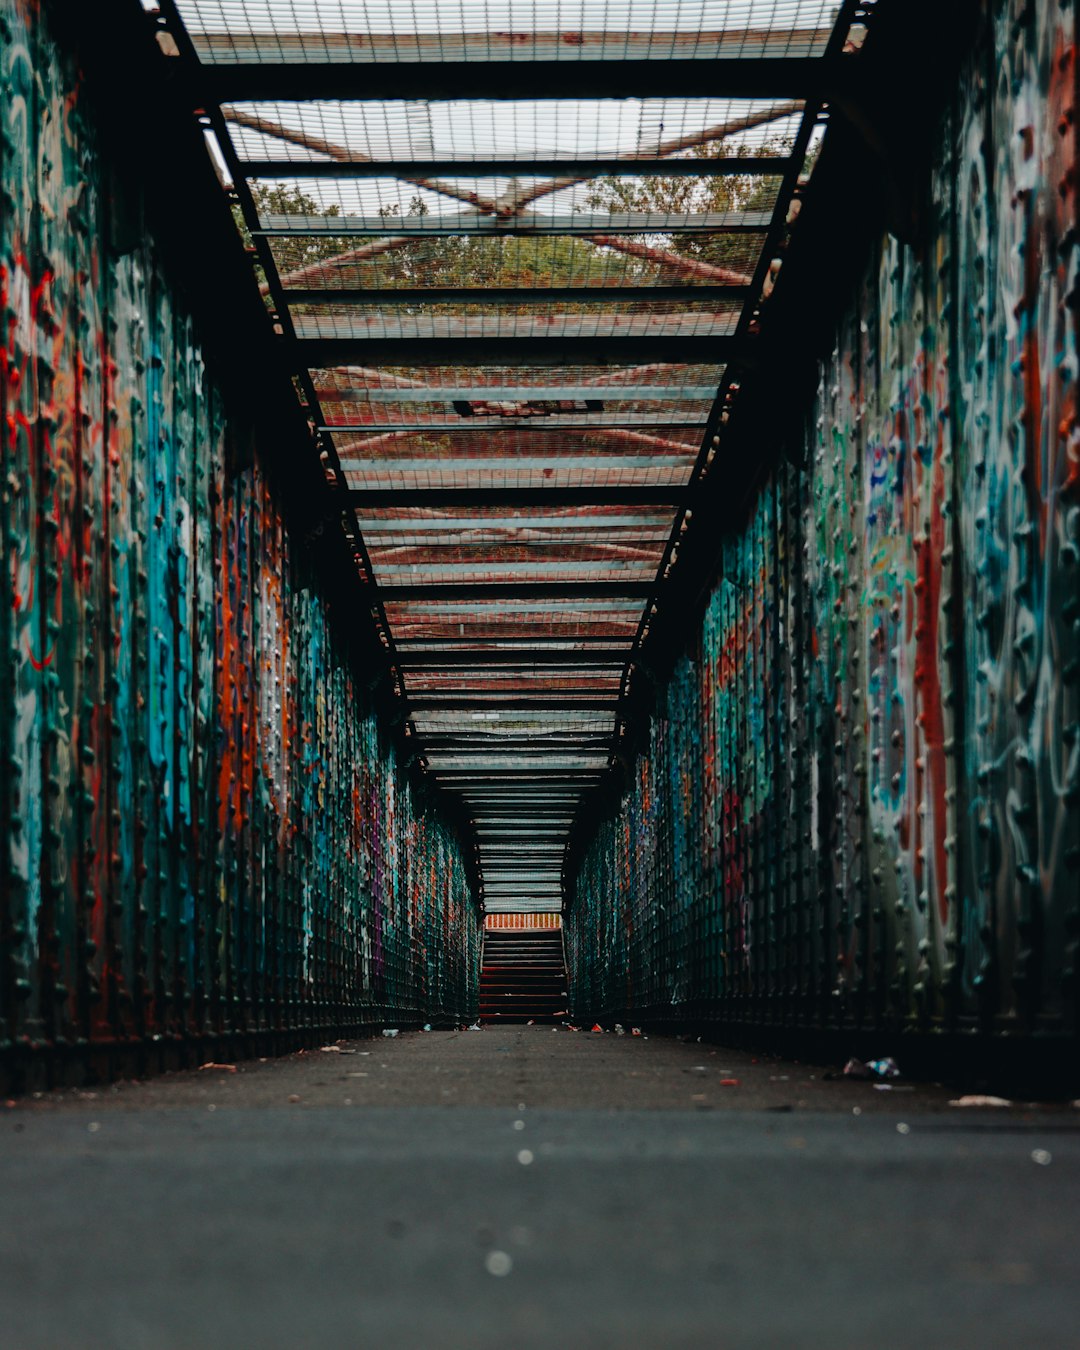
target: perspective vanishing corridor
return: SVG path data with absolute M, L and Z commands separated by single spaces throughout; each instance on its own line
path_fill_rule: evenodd
M 72 0 L 0 0 L 0 576 L 0 1133 L 2 1308 L 24 1346 L 277 1344 L 695 1346 L 734 1344 L 1069 1344 L 1077 1301 L 1062 1258 L 1079 1162 L 1071 1102 L 1080 1090 L 1080 544 L 1078 16 L 1075 0 Z M 278 1218 L 286 1207 L 347 1286 L 319 1329 L 281 1303 L 296 1257 Z M 895 1336 L 867 1252 L 939 1254 L 896 1284 L 938 1300 Z M 457 1233 L 425 1207 L 438 1196 L 477 1230 L 465 1306 L 443 1284 Z M 127 1214 L 92 1253 L 71 1245 L 60 1197 Z M 169 1273 L 190 1259 L 213 1314 L 189 1323 Z M 371 1198 L 354 1262 L 330 1190 Z M 486 1305 L 481 1290 L 533 1260 L 530 1299 Z M 62 1249 L 73 1280 L 43 1319 L 44 1252 Z M 993 1206 L 1025 1213 L 1014 1250 L 988 1246 Z M 148 1264 L 145 1296 L 131 1301 L 98 1263 Z M 975 1129 L 950 1101 L 1007 1099 Z M 128 1156 L 155 1198 L 147 1214 L 124 1189 Z M 94 1170 L 79 1174 L 87 1137 L 115 1129 Z M 847 1174 L 874 1199 L 859 1212 L 835 1193 Z M 640 1202 L 633 1239 L 619 1178 L 633 1175 Z M 777 1177 L 813 1221 L 794 1235 Z M 940 1249 L 920 1226 L 928 1212 L 949 1217 Z M 208 1255 L 231 1244 L 244 1252 L 225 1276 Z M 417 1266 L 386 1254 L 408 1230 Z M 154 1205 L 177 1223 L 155 1248 Z M 908 1145 L 922 1121 L 945 1142 Z M 202 1213 L 221 1248 L 193 1237 Z

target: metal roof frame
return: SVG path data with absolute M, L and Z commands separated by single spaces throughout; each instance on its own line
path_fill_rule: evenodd
M 767 319 L 771 276 L 823 100 L 846 97 L 852 65 L 842 47 L 852 23 L 867 15 L 854 0 L 840 0 L 828 29 L 783 24 L 632 32 L 533 32 L 525 8 L 513 34 L 427 32 L 338 31 L 314 18 L 302 32 L 288 28 L 289 6 L 266 0 L 272 33 L 208 0 L 160 0 L 161 22 L 174 37 L 197 116 L 214 139 L 248 238 L 268 318 L 319 444 L 358 576 L 357 612 L 374 616 L 419 763 L 462 803 L 475 828 L 485 899 L 493 908 L 560 908 L 560 845 L 581 801 L 618 757 L 639 650 L 664 592 L 701 478 L 716 460 L 723 411 L 753 359 L 758 330 Z M 587 136 L 532 136 L 512 117 L 490 112 L 526 102 L 597 110 Z M 653 101 L 636 140 L 599 135 L 610 121 L 610 100 Z M 445 124 L 469 132 L 442 145 L 432 130 L 437 103 Z M 686 184 L 677 201 L 662 201 L 672 181 Z

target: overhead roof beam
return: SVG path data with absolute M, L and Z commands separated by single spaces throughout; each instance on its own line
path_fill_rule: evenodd
M 659 157 L 651 159 L 624 156 L 473 158 L 332 160 L 266 158 L 240 161 L 240 168 L 249 179 L 328 178 L 412 178 L 571 177 L 584 178 L 600 176 L 669 177 L 673 174 L 698 177 L 763 176 L 782 178 L 789 163 L 788 158 L 776 156 L 736 156 L 709 158 Z
M 479 747 L 439 742 L 425 736 L 424 741 L 424 754 L 429 757 L 461 759 L 471 762 L 479 758 L 488 763 L 492 757 L 513 753 L 518 755 L 525 754 L 539 758 L 587 758 L 591 760 L 610 755 L 612 748 L 610 737 L 605 743 L 551 747 L 524 739 L 511 741 L 497 747 Z
M 283 294 L 291 305 L 318 306 L 377 306 L 381 308 L 433 304 L 531 305 L 548 304 L 606 304 L 619 307 L 633 303 L 714 302 L 720 300 L 744 301 L 750 293 L 750 286 L 739 284 L 706 284 L 697 285 L 528 287 L 456 287 L 452 286 L 359 288 L 285 288 Z M 589 397 L 602 402 L 604 394 L 594 389 Z
M 467 780 L 480 786 L 513 783 L 517 785 L 543 780 L 543 789 L 548 792 L 557 785 L 569 788 L 577 788 L 582 778 L 600 778 L 602 770 L 595 768 L 579 770 L 494 767 L 486 770 L 471 768 L 446 770 L 443 776 L 455 780 L 455 785 L 461 787 Z
M 699 335 L 575 336 L 478 337 L 459 335 L 412 337 L 313 337 L 285 339 L 304 368 L 319 369 L 349 364 L 428 367 L 495 366 L 561 367 L 592 364 L 635 365 L 650 363 L 727 363 L 746 351 L 746 344 L 730 334 Z M 467 397 L 454 389 L 436 390 L 436 401 L 458 401 Z M 593 386 L 582 398 L 607 400 L 610 396 L 605 386 Z M 574 393 L 548 393 L 547 399 L 576 398 Z M 545 398 L 543 393 L 530 391 L 523 396 L 527 399 Z M 492 390 L 475 395 L 478 400 L 492 400 Z M 393 390 L 398 395 L 415 391 Z
M 605 666 L 625 664 L 628 654 L 625 649 L 598 649 L 588 651 L 538 650 L 497 651 L 478 653 L 469 651 L 447 652 L 432 651 L 420 653 L 404 652 L 398 654 L 398 664 L 403 667 L 466 667 L 480 669 L 492 665 Z
M 620 645 L 628 654 L 632 648 L 632 638 L 620 639 L 616 634 L 600 635 L 576 634 L 570 638 L 545 635 L 537 635 L 521 637 L 477 638 L 460 637 L 451 639 L 418 637 L 403 640 L 397 649 L 399 655 L 410 654 L 428 649 L 454 651 L 465 649 L 471 653 L 481 653 L 494 650 L 520 650 L 542 645 L 550 645 L 561 650 L 571 651 L 575 649 L 572 644 Z M 492 645 L 484 646 L 485 642 Z
M 475 710 L 510 711 L 594 711 L 600 713 L 614 712 L 618 700 L 615 694 L 598 695 L 596 699 L 587 700 L 576 697 L 557 700 L 554 696 L 510 697 L 494 694 L 489 699 L 461 698 L 450 700 L 437 699 L 427 695 L 410 696 L 409 703 L 410 710 L 442 710 L 465 711 Z
M 654 588 L 652 582 L 612 581 L 578 582 L 492 582 L 388 585 L 382 584 L 374 588 L 381 600 L 388 602 L 431 600 L 571 599 L 590 599 L 611 598 L 644 599 L 650 596 Z
M 703 402 L 711 405 L 717 395 L 717 388 L 711 385 L 684 385 L 672 382 L 647 384 L 596 383 L 585 385 L 485 385 L 469 384 L 466 376 L 461 384 L 402 387 L 393 385 L 353 388 L 317 387 L 315 393 L 323 402 L 401 403 L 405 404 L 430 402 L 480 404 L 515 402 L 530 404 L 560 402 L 601 402 L 606 404 L 624 402 Z M 464 427 L 486 424 L 501 425 L 503 418 L 473 410 L 462 414 Z
M 371 510 L 405 506 L 469 506 L 524 507 L 547 506 L 558 508 L 581 506 L 676 506 L 683 502 L 687 494 L 684 486 L 630 487 L 613 485 L 609 487 L 558 488 L 480 488 L 354 489 L 349 494 L 350 505 L 360 509 Z
M 435 60 L 346 63 L 342 61 L 219 63 L 199 67 L 196 97 L 210 102 L 342 100 L 479 100 L 731 97 L 765 99 L 824 98 L 841 91 L 841 70 L 819 57 L 766 57 L 747 61 L 737 56 L 711 59 Z
M 315 429 L 321 432 L 374 435 L 386 433 L 435 434 L 455 432 L 474 435 L 523 430 L 533 433 L 584 432 L 599 430 L 636 430 L 646 427 L 661 427 L 669 429 L 703 429 L 705 417 L 679 412 L 653 412 L 614 414 L 580 412 L 576 413 L 550 414 L 537 411 L 536 415 L 506 416 L 457 415 L 452 419 L 439 416 L 416 415 L 414 420 L 348 422 L 343 420 L 325 422 Z
M 450 60 L 474 63 L 510 58 L 516 61 L 601 59 L 671 59 L 679 57 L 713 61 L 726 56 L 744 60 L 825 52 L 832 28 L 782 24 L 712 29 L 686 27 L 678 29 L 643 27 L 630 31 L 611 28 L 547 31 L 500 30 L 412 32 L 403 24 L 393 33 L 365 31 L 359 25 L 341 32 L 318 20 L 314 25 L 290 30 L 285 22 L 276 23 L 271 33 L 238 26 L 225 32 L 202 31 L 192 35 L 193 46 L 200 59 L 210 65 L 304 60 L 316 51 L 322 60 L 360 65 L 410 60 L 440 63 Z
M 475 214 L 423 215 L 398 217 L 341 215 L 321 216 L 267 213 L 253 234 L 268 237 L 413 237 L 418 238 L 478 236 L 482 237 L 551 236 L 648 233 L 709 234 L 763 233 L 770 226 L 772 213 L 764 211 L 677 212 L 582 212 L 569 215 L 540 216 L 533 213 L 508 217 Z

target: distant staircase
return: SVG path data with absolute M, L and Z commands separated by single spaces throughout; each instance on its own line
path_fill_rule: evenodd
M 557 929 L 512 929 L 485 931 L 480 988 L 480 1017 L 486 1023 L 554 1022 L 567 1006 L 566 978 L 561 931 Z

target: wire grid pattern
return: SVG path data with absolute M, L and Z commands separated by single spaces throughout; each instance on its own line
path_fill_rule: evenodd
M 358 490 L 422 491 L 431 489 L 460 492 L 548 489 L 558 491 L 628 487 L 663 490 L 678 487 L 685 481 L 693 466 L 693 457 L 689 456 L 681 463 L 642 463 L 640 459 L 607 461 L 599 468 L 580 458 L 527 467 L 509 469 L 505 462 L 493 456 L 490 460 L 460 467 L 398 466 L 362 465 L 342 474 L 347 487 Z
M 542 420 L 522 425 L 509 425 L 500 420 L 473 416 L 461 418 L 456 428 L 445 432 L 406 427 L 373 431 L 360 426 L 347 432 L 334 431 L 337 452 L 343 461 L 351 457 L 424 458 L 447 460 L 490 456 L 494 452 L 512 464 L 515 460 L 581 453 L 600 456 L 624 454 L 630 449 L 673 454 L 696 453 L 700 443 L 700 428 L 652 423 L 591 427 L 588 415 L 581 418 L 579 431 L 546 426 Z
M 835 0 L 530 0 L 363 0 L 178 0 L 178 7 L 203 62 L 360 63 L 367 61 L 413 61 L 630 59 L 804 57 L 822 54 L 839 7 Z
M 676 232 L 596 237 L 604 243 L 571 235 L 420 238 L 394 235 L 394 221 L 387 221 L 385 238 L 334 237 L 334 255 L 327 254 L 329 239 L 273 236 L 268 242 L 287 294 L 296 291 L 348 290 L 367 293 L 440 287 L 483 290 L 493 286 L 544 292 L 552 287 L 605 290 L 615 303 L 620 287 L 708 287 L 748 285 L 763 245 L 763 234 L 749 232 L 679 236 Z
M 498 389 L 545 390 L 556 396 L 569 388 L 587 388 L 591 396 L 626 402 L 619 391 L 648 388 L 649 400 L 667 405 L 671 389 L 701 388 L 714 397 L 724 370 L 723 364 L 678 364 L 658 362 L 625 366 L 567 364 L 559 367 L 558 377 L 546 366 L 500 366 L 489 364 L 469 368 L 466 375 L 459 366 L 426 366 L 422 371 L 376 363 L 371 366 L 345 366 L 312 371 L 322 399 L 328 391 L 355 393 L 358 397 L 370 399 L 374 391 L 387 396 L 391 391 L 399 394 L 399 401 L 407 401 L 429 390 L 445 391 L 447 401 L 462 398 L 462 389 Z M 380 398 L 380 402 L 395 401 L 391 398 Z
M 370 552 L 380 549 L 430 548 L 445 547 L 466 548 L 520 544 L 578 549 L 582 538 L 597 548 L 620 543 L 645 548 L 654 541 L 665 541 L 670 527 L 670 513 L 641 511 L 640 515 L 617 508 L 594 508 L 586 515 L 578 508 L 528 509 L 512 515 L 494 508 L 432 508 L 404 507 L 395 512 L 361 508 L 356 512 Z
M 640 305 L 624 305 L 615 312 L 599 312 L 593 307 L 568 305 L 539 312 L 532 308 L 521 314 L 501 312 L 498 306 L 474 306 L 476 312 L 464 314 L 452 306 L 424 306 L 425 313 L 373 312 L 350 307 L 330 308 L 293 317 L 297 338 L 379 342 L 422 339 L 467 340 L 484 338 L 647 337 L 724 336 L 733 334 L 739 314 L 731 307 L 727 313 L 716 313 L 713 305 L 680 304 L 676 312 L 655 312 L 661 306 L 654 302 Z
M 676 518 L 676 497 L 691 481 L 726 372 L 707 344 L 739 333 L 760 297 L 766 246 L 806 110 L 795 89 L 789 98 L 655 97 L 252 99 L 222 104 L 226 159 L 233 163 L 266 279 L 263 290 L 297 356 L 339 485 L 352 491 L 368 562 L 410 707 L 410 727 L 429 770 L 460 795 L 477 827 L 487 903 L 499 909 L 558 909 L 562 843 L 582 793 L 598 780 L 612 753 L 624 666 L 643 616 L 641 589 L 655 583 Z M 697 60 L 821 57 L 840 8 L 838 0 L 297 0 L 176 0 L 198 55 L 228 88 L 229 65 Z M 600 361 L 530 366 L 526 358 L 439 366 L 437 343 L 538 340 L 602 342 Z M 623 338 L 701 342 L 702 360 L 620 363 L 609 346 Z
M 724 146 L 727 155 L 782 156 L 788 154 L 802 107 L 801 100 L 671 98 L 602 100 L 568 99 L 475 99 L 356 101 L 311 101 L 263 100 L 226 104 L 224 112 L 239 160 L 281 160 L 294 162 L 452 160 L 466 163 L 493 158 L 519 160 L 527 173 L 529 160 L 563 157 L 650 157 Z M 437 200 L 443 193 L 422 182 L 416 185 Z

